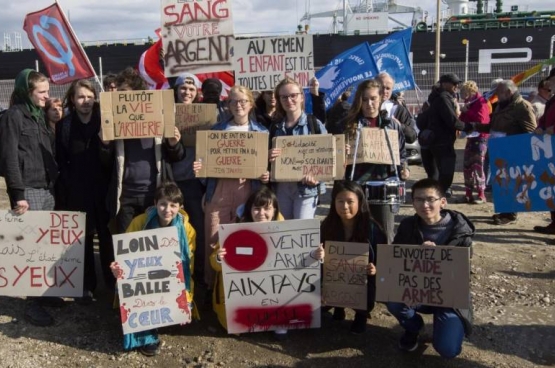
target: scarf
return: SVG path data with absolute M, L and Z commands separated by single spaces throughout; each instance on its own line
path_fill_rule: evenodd
M 25 69 L 16 76 L 15 82 L 15 86 L 13 94 L 13 103 L 25 105 L 28 110 L 35 121 L 44 123 L 44 113 L 42 108 L 36 106 L 32 101 L 29 95 L 29 83 L 28 79 L 30 73 L 34 71 L 33 69 Z
M 187 291 L 191 291 L 191 277 L 190 264 L 191 256 L 184 224 L 184 216 L 180 212 L 172 221 L 169 226 L 176 226 L 178 233 L 178 237 L 180 245 L 183 273 L 185 277 L 185 286 Z M 146 230 L 155 229 L 160 228 L 157 211 L 156 207 L 149 207 L 146 211 L 146 216 L 147 216 L 144 228 Z

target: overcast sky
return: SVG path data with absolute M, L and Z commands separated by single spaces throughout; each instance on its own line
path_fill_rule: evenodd
M 156 0 L 59 0 L 60 5 L 68 16 L 76 34 L 81 41 L 107 41 L 141 39 L 150 36 L 154 38 L 154 29 L 160 27 L 160 2 Z M 306 10 L 307 0 L 233 0 L 234 26 L 236 34 L 260 34 L 293 33 Z M 24 48 L 31 47 L 22 29 L 23 21 L 26 13 L 42 9 L 52 4 L 54 0 L 1 0 L 0 29 L 4 37 L 10 33 L 13 46 L 15 39 L 12 32 L 20 32 Z M 342 0 L 312 0 L 310 9 L 312 13 L 337 9 L 342 9 Z M 312 18 L 310 32 L 331 32 L 332 18 Z M 521 10 L 542 10 L 555 9 L 555 5 L 549 5 L 549 0 L 528 0 L 526 6 L 521 6 Z M 432 15 L 436 12 L 435 8 L 436 0 L 419 0 L 418 4 Z M 504 11 L 509 11 L 511 6 L 519 4 L 518 0 L 504 0 Z M 412 6 L 417 1 L 397 0 L 400 5 Z M 496 0 L 489 0 L 489 8 L 493 7 Z M 358 4 L 359 0 L 350 0 L 352 5 Z M 4 41 L 2 41 L 1 48 L 3 49 Z M 448 8 L 443 4 L 442 9 Z

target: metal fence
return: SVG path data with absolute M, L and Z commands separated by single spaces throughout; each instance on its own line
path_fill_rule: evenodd
M 463 62 L 441 63 L 441 74 L 450 73 L 455 73 L 463 80 L 466 68 L 468 71 L 468 80 L 474 80 L 482 91 L 489 91 L 492 80 L 499 78 L 507 79 L 532 67 L 541 62 L 541 60 L 533 60 L 526 63 L 500 63 L 491 65 L 491 73 L 479 73 L 479 66 L 478 62 L 471 62 L 467 65 Z M 421 105 L 426 98 L 434 83 L 434 74 L 435 67 L 433 63 L 421 63 L 413 65 L 413 72 L 416 84 L 420 88 L 421 92 L 413 91 L 405 91 L 405 97 L 408 105 L 414 108 Z M 8 106 L 10 97 L 14 87 L 14 80 L 0 80 L 0 107 L 4 108 Z M 539 82 L 549 74 L 549 67 L 546 67 L 543 71 L 537 74 L 524 83 L 519 87 L 520 91 L 525 92 L 535 91 Z M 50 96 L 62 98 L 69 86 L 67 85 L 58 85 L 50 84 Z M 97 91 L 101 87 L 97 85 Z

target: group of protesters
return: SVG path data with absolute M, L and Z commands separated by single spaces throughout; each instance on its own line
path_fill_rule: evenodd
M 555 123 L 555 107 L 553 95 L 555 88 L 555 67 L 547 77 L 540 81 L 536 92 L 530 95 L 529 101 L 519 93 L 517 85 L 510 79 L 495 79 L 491 87 L 496 100 L 482 95 L 475 81 L 462 81 L 456 74 L 444 74 L 434 87 L 424 106 L 430 110 L 422 119 L 417 119 L 417 124 L 420 131 L 432 131 L 433 140 L 425 139 L 422 145 L 422 161 L 428 177 L 441 181 L 448 198 L 453 195 L 451 187 L 455 170 L 456 155 L 454 146 L 457 137 L 462 136 L 467 138 L 464 154 L 464 181 L 465 191 L 464 202 L 471 204 L 482 204 L 487 202 L 485 192 L 491 191 L 491 177 L 488 153 L 488 141 L 501 137 L 532 133 L 552 135 Z M 493 224 L 498 225 L 514 224 L 517 220 L 517 212 L 493 214 Z M 536 225 L 533 230 L 545 234 L 555 234 L 555 212 L 551 212 L 551 222 L 546 226 Z M 456 100 L 460 89 L 461 101 Z M 548 244 L 555 244 L 552 238 Z
M 218 229 L 221 224 L 314 218 L 319 199 L 326 189 L 326 184 L 307 174 L 300 182 L 272 183 L 269 171 L 254 179 L 209 178 L 202 180 L 195 177 L 203 163 L 194 159 L 194 147 L 185 147 L 177 127 L 170 138 L 143 138 L 109 141 L 102 141 L 100 109 L 96 88 L 89 80 L 74 80 L 63 99 L 49 99 L 49 80 L 41 73 L 27 69 L 17 75 L 10 108 L 0 122 L 0 168 L 5 178 L 12 211 L 20 216 L 29 210 L 65 210 L 86 212 L 84 294 L 75 300 L 85 304 L 93 302 L 97 281 L 95 275 L 93 237 L 98 236 L 101 269 L 107 289 L 114 290 L 120 270 L 114 260 L 112 234 L 169 226 L 178 227 L 190 304 L 194 316 L 213 308 L 225 329 L 225 314 L 222 310 L 221 263 L 226 253 L 218 243 Z M 304 111 L 305 96 L 302 86 L 287 77 L 272 91 L 264 91 L 255 99 L 252 91 L 240 84 L 231 88 L 226 101 L 221 101 L 222 83 L 212 77 L 201 83 L 194 74 L 183 73 L 173 83 L 177 103 L 212 103 L 218 106 L 218 115 L 213 130 L 269 132 L 269 139 L 280 136 L 298 136 L 331 132 L 353 138 L 366 126 L 397 132 L 400 162 L 391 165 L 362 163 L 346 167 L 345 179 L 334 181 L 330 210 L 321 226 L 321 241 L 365 242 L 369 244 L 368 287 L 368 306 L 366 310 L 356 310 L 351 333 L 363 333 L 374 305 L 377 243 L 471 246 L 475 227 L 462 213 L 446 209 L 451 185 L 443 161 L 439 165 L 439 176 L 421 180 L 412 186 L 411 198 L 416 214 L 401 221 L 396 235 L 393 220 L 399 206 L 367 201 L 365 183 L 386 182 L 398 183 L 409 179 L 410 172 L 406 163 L 405 140 L 416 140 L 415 120 L 402 104 L 392 97 L 393 78 L 386 73 L 358 84 L 352 105 L 338 121 L 326 121 L 323 96 L 315 79 L 311 81 L 310 94 L 314 108 L 312 115 Z M 434 347 L 443 357 L 452 358 L 461 353 L 463 337 L 471 331 L 471 312 L 457 309 L 387 303 L 387 307 L 405 330 L 399 342 L 401 350 L 414 351 L 419 346 L 418 336 L 424 325 L 420 312 L 434 314 Z M 63 304 L 63 299 L 51 297 L 28 297 L 24 315 L 31 324 L 50 326 L 55 320 L 43 306 Z M 107 75 L 103 81 L 105 91 L 145 90 L 147 86 L 136 70 L 128 68 L 115 75 Z M 161 343 L 154 330 L 125 335 L 125 350 L 137 349 L 146 356 L 158 355 Z M 439 94 L 452 93 L 460 81 L 454 75 L 444 75 L 440 81 Z M 450 147 L 431 147 L 429 154 L 435 161 L 450 159 Z M 451 128 L 463 130 L 477 129 L 476 124 L 470 126 L 455 117 Z M 337 307 L 333 312 L 333 320 L 345 320 L 345 309 Z M 507 101 L 501 86 L 510 90 L 512 84 L 499 83 L 500 105 Z M 325 247 L 322 243 L 313 256 L 325 263 Z M 269 161 L 276 160 L 282 152 L 273 147 L 269 152 Z M 456 136 L 454 130 L 444 136 L 450 145 Z M 205 293 L 194 295 L 193 279 Z M 454 100 L 441 97 L 449 106 L 455 114 Z M 544 116 L 552 116 L 554 109 L 548 104 Z M 275 337 L 284 338 L 288 330 L 278 330 Z M 347 153 L 357 149 L 347 145 Z M 394 156 L 388 140 L 389 152 Z

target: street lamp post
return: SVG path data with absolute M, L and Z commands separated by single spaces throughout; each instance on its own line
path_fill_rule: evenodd
M 465 55 L 465 66 L 464 81 L 467 81 L 468 79 L 469 60 L 469 40 L 467 39 L 463 39 L 462 42 L 463 46 L 464 44 L 466 48 Z
M 436 19 L 436 38 L 435 59 L 435 79 L 434 83 L 438 81 L 440 76 L 440 31 L 441 33 L 440 26 L 440 0 L 437 0 Z

